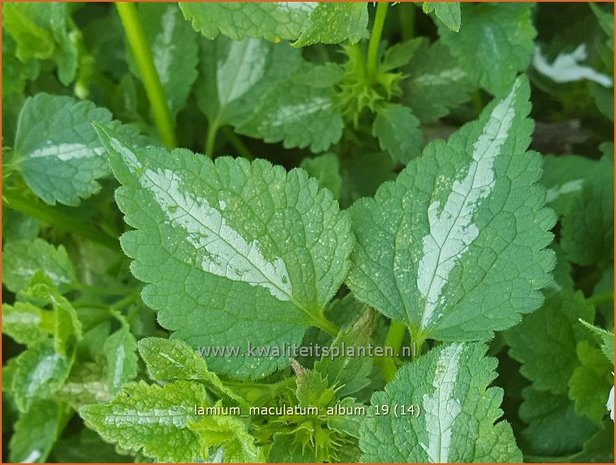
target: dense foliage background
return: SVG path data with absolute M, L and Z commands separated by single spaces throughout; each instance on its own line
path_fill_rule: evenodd
M 451 461 L 613 461 L 613 421 L 606 406 L 613 383 L 613 7 L 608 4 L 438 4 L 434 3 L 297 5 L 3 3 L 2 37 L 3 457 L 11 461 L 106 462 L 155 461 L 357 461 L 362 460 L 425 461 L 435 457 L 421 442 L 422 428 L 375 415 L 375 409 L 416 390 L 415 404 L 430 405 L 430 387 L 453 373 L 438 365 L 444 356 L 465 360 L 468 392 L 463 404 L 464 424 L 453 429 Z M 246 301 L 268 316 L 255 323 L 266 335 L 289 334 L 305 344 L 373 344 L 398 348 L 419 343 L 415 357 L 342 359 L 339 364 L 312 357 L 245 362 L 198 356 L 182 339 L 195 348 L 226 324 L 226 318 L 205 318 L 204 304 L 161 300 L 151 288 L 142 302 L 143 283 L 174 281 L 181 270 L 154 263 L 167 252 L 183 256 L 182 236 L 161 226 L 149 240 L 121 233 L 158 219 L 129 172 L 131 151 L 193 186 L 195 195 L 217 183 L 221 200 L 241 179 L 311 201 L 295 206 L 309 225 L 337 235 L 309 258 L 286 267 L 332 263 L 327 292 L 317 288 L 319 302 L 309 322 L 275 321 L 276 311 L 259 306 L 278 291 Z M 520 168 L 521 189 L 534 203 L 526 225 L 537 252 L 497 271 L 507 278 L 514 268 L 538 294 L 516 301 L 515 291 L 483 322 L 421 331 L 395 308 L 380 308 L 358 269 L 388 248 L 405 246 L 402 237 L 382 243 L 383 249 L 351 252 L 355 235 L 375 241 L 371 227 L 428 213 L 403 209 L 423 193 L 411 182 L 427 172 L 446 183 L 458 175 L 479 128 L 517 111 L 507 151 L 526 158 L 527 110 L 535 124 L 529 149 L 542 154 L 543 170 L 534 161 Z M 371 405 L 370 419 L 339 416 L 218 416 L 192 423 L 177 413 L 174 421 L 158 420 L 178 406 L 209 405 Z M 268 160 L 289 170 L 300 166 L 331 193 L 318 193 L 303 174 L 285 174 L 264 164 L 245 165 L 216 157 L 226 156 Z M 246 190 L 244 208 L 257 213 L 236 217 L 257 229 L 261 197 Z M 394 208 L 384 200 L 388 191 L 395 198 L 402 183 L 414 194 Z M 461 278 L 465 291 L 485 278 L 470 272 Z M 371 202 L 354 203 L 400 175 Z M 496 289 L 488 288 L 481 308 L 501 299 Z M 548 228 L 553 232 L 552 254 L 543 255 Z M 284 224 L 292 238 L 303 237 L 295 222 Z M 260 256 L 267 272 L 285 267 Z M 204 155 L 165 152 L 178 146 Z M 517 228 L 495 216 L 503 232 Z M 431 173 L 439 149 L 445 161 Z M 253 337 L 231 333 L 226 342 Z M 174 311 L 196 311 L 173 319 Z M 145 268 L 160 268 L 155 279 Z

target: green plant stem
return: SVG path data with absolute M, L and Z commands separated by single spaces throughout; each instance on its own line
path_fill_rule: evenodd
M 369 41 L 367 59 L 367 68 L 368 76 L 373 77 L 376 73 L 378 62 L 378 51 L 388 7 L 388 2 L 379 2 L 377 6 L 375 18 Z
M 614 300 L 614 293 L 612 292 L 607 292 L 603 293 L 600 293 L 592 296 L 587 299 L 588 302 L 595 306 L 597 306 L 606 303 L 613 302 Z
M 95 227 L 87 223 L 75 216 L 65 213 L 58 208 L 54 208 L 28 198 L 22 196 L 14 191 L 3 191 L 3 199 L 9 207 L 19 212 L 48 224 L 60 230 L 75 234 L 102 245 L 110 249 L 115 250 L 119 250 L 119 243 L 117 239 L 108 235 L 101 229 Z
M 404 42 L 412 39 L 415 35 L 416 8 L 415 4 L 407 3 L 401 3 L 398 8 L 399 8 L 399 13 L 402 41 Z
M 471 94 L 471 97 L 474 108 L 477 115 L 480 115 L 484 107 L 483 99 L 479 90 L 477 90 Z
M 129 2 L 116 2 L 116 7 L 122 23 L 129 45 L 134 56 L 152 109 L 154 120 L 164 144 L 170 147 L 176 147 L 177 145 L 173 122 L 161 82 L 155 67 L 149 47 L 134 4 Z
M 227 139 L 234 147 L 238 154 L 247 159 L 252 160 L 254 159 L 254 155 L 252 154 L 250 150 L 230 127 L 226 126 L 223 129 L 224 134 Z
M 219 123 L 218 119 L 209 124 L 206 136 L 206 139 L 204 147 L 204 152 L 208 157 L 213 158 L 213 151 L 215 144 L 217 132 L 219 127 Z
M 392 381 L 397 371 L 396 357 L 400 350 L 406 329 L 406 327 L 400 322 L 392 320 L 389 327 L 384 343 L 385 348 L 389 347 L 393 353 L 393 357 L 384 357 L 381 362 L 381 367 L 385 381 L 388 382 Z

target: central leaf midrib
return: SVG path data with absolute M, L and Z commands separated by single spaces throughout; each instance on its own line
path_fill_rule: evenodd
M 313 320 L 317 320 L 316 316 L 307 308 L 295 299 L 294 296 L 278 286 L 277 283 L 273 282 L 266 276 L 262 272 L 250 259 L 239 252 L 236 247 L 214 231 L 207 225 L 202 222 L 201 219 L 195 216 L 184 208 L 177 204 L 174 200 L 164 189 L 159 186 L 154 181 L 149 175 L 148 170 L 144 174 L 152 183 L 160 188 L 162 192 L 172 200 L 177 207 L 190 217 L 196 221 L 207 230 L 226 244 L 240 256 L 244 257 L 264 279 L 283 294 L 289 297 L 289 301 Z M 286 262 L 284 261 L 284 257 L 280 257 L 286 267 Z M 219 211 L 223 220 L 225 219 L 221 212 Z M 207 273 L 204 269 L 203 272 Z M 211 208 L 215 209 L 213 206 Z

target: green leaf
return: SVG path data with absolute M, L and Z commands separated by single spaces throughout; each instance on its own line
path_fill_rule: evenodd
M 190 429 L 198 434 L 203 448 L 209 452 L 208 457 L 217 456 L 217 451 L 222 451 L 222 461 L 234 463 L 248 463 L 265 462 L 262 450 L 254 444 L 255 440 L 246 430 L 246 424 L 240 419 L 236 417 L 224 415 L 209 415 L 201 418 L 190 425 Z
M 344 76 L 344 68 L 336 63 L 331 62 L 327 62 L 320 65 L 313 65 L 307 68 L 305 72 L 296 74 L 293 78 L 295 83 L 312 87 L 331 87 L 341 82 Z
M 327 149 L 341 138 L 344 125 L 341 114 L 335 107 L 332 88 L 316 87 L 299 85 L 292 80 L 281 81 L 277 86 L 270 86 L 267 93 L 263 97 L 258 108 L 251 118 L 239 125 L 236 132 L 257 138 L 261 138 L 266 142 L 271 143 L 282 142 L 285 148 L 303 148 L 308 147 L 314 153 L 319 153 Z
M 292 45 L 299 47 L 320 43 L 324 43 L 328 44 L 345 42 L 356 43 L 367 36 L 368 12 L 364 3 L 359 2 L 355 3 L 317 3 L 313 11 L 310 15 L 308 23 L 296 42 Z
M 26 64 L 31 59 L 52 59 L 58 64 L 58 75 L 62 84 L 69 85 L 75 77 L 77 69 L 77 46 L 68 29 L 70 19 L 68 14 L 70 6 L 66 3 L 45 3 L 27 2 L 4 4 L 2 9 L 3 15 L 3 25 L 13 38 L 17 45 L 16 57 Z
M 458 59 L 471 80 L 495 95 L 501 95 L 508 91 L 520 71 L 524 71 L 530 63 L 534 47 L 534 39 L 536 35 L 531 15 L 533 8 L 533 4 L 509 3 L 488 3 L 484 4 L 461 4 L 462 21 L 464 25 L 458 33 L 438 23 L 439 34 L 443 43 L 448 46 L 454 56 Z
M 373 311 L 367 310 L 354 325 L 340 332 L 333 342 L 328 353 L 315 363 L 314 370 L 324 376 L 328 385 L 336 387 L 336 396 L 341 399 L 356 394 L 371 383 L 370 377 L 373 365 L 372 357 L 361 356 L 361 350 L 366 348 L 372 341 L 371 336 L 375 326 L 375 315 Z M 353 355 L 348 352 L 354 350 Z
M 176 339 L 150 338 L 141 339 L 138 344 L 139 352 L 146 364 L 149 375 L 154 381 L 167 382 L 178 380 L 191 380 L 204 382 L 207 387 L 219 395 L 225 396 L 245 406 L 245 401 L 231 390 L 224 385 L 217 375 L 209 370 L 205 361 L 195 350 L 183 341 Z
M 217 158 L 215 162 L 185 150 L 168 151 L 158 148 L 133 149 L 111 131 L 100 128 L 101 137 L 107 148 L 115 175 L 123 186 L 116 192 L 116 200 L 128 224 L 137 229 L 122 236 L 121 241 L 125 253 L 135 260 L 130 267 L 135 276 L 148 284 L 141 295 L 145 303 L 159 312 L 159 323 L 194 347 L 240 347 L 243 357 L 210 356 L 207 364 L 215 371 L 241 378 L 257 378 L 289 364 L 284 354 L 255 356 L 247 351 L 246 340 L 253 346 L 281 347 L 282 343 L 299 343 L 307 326 L 317 326 L 332 332 L 331 324 L 323 318 L 324 307 L 337 291 L 349 267 L 349 256 L 354 242 L 347 214 L 341 211 L 329 191 L 319 189 L 317 181 L 309 178 L 303 170 L 286 171 L 260 159 L 252 163 L 243 159 Z
M 52 312 L 42 311 L 40 328 L 49 331 L 53 334 L 53 345 L 56 352 L 61 356 L 71 356 L 75 350 L 78 342 L 82 339 L 82 329 L 75 310 L 70 302 L 60 294 L 58 290 L 51 286 L 50 282 L 38 282 L 39 276 L 37 275 L 28 289 L 18 294 L 18 299 L 23 299 L 42 306 L 51 306 Z
M 544 170 L 542 178 L 542 184 L 547 188 L 546 199 L 546 203 L 556 211 L 560 217 L 569 214 L 574 207 L 576 198 L 581 195 L 585 184 L 593 182 L 596 175 L 598 175 L 602 168 L 601 163 L 581 156 L 574 155 L 558 156 L 548 155 L 544 157 Z
M 199 93 L 199 107 L 207 116 L 210 123 L 220 125 L 226 123 L 237 125 L 250 117 L 260 101 L 263 94 L 271 85 L 273 86 L 284 80 L 288 73 L 296 71 L 301 65 L 302 61 L 300 52 L 285 44 L 277 46 L 258 39 L 248 38 L 238 42 L 221 37 L 213 41 L 206 41 L 203 45 L 203 53 L 201 61 L 202 87 Z
M 9 461 L 26 463 L 41 462 L 46 462 L 49 454 L 70 416 L 66 407 L 62 404 L 51 401 L 35 401 L 29 410 L 21 414 L 15 425 L 15 429 L 9 444 Z
M 184 108 L 193 84 L 197 78 L 198 50 L 197 35 L 186 21 L 182 18 L 182 13 L 176 4 L 162 3 L 139 3 L 138 10 L 144 32 L 145 38 L 150 47 L 154 65 L 159 77 L 167 100 L 167 104 L 173 115 Z M 137 70 L 133 71 L 138 75 Z
M 306 158 L 301 162 L 300 167 L 306 170 L 310 176 L 315 178 L 319 181 L 319 185 L 323 188 L 328 188 L 336 199 L 339 199 L 342 181 L 340 173 L 340 169 L 338 157 L 332 153 L 326 153 L 313 158 Z
M 342 178 L 341 199 L 342 206 L 348 206 L 358 199 L 371 196 L 376 192 L 380 185 L 387 181 L 395 178 L 395 172 L 396 164 L 392 158 L 380 152 L 368 153 L 353 157 L 344 157 L 340 159 L 340 170 Z
M 583 320 L 579 321 L 587 328 L 596 336 L 597 336 L 601 342 L 601 349 L 607 359 L 613 364 L 614 362 L 614 333 L 595 326 Z M 612 277 L 613 279 L 613 272 Z
M 373 199 L 361 199 L 350 209 L 357 240 L 347 283 L 356 297 L 385 315 L 410 327 L 412 335 L 443 340 L 473 340 L 491 338 L 494 331 L 511 327 L 520 320 L 520 314 L 531 312 L 542 303 L 543 298 L 539 290 L 550 282 L 550 272 L 554 266 L 554 253 L 546 249 L 553 237 L 549 231 L 555 220 L 553 212 L 543 207 L 544 190 L 535 184 L 541 172 L 541 156 L 526 151 L 533 125 L 527 118 L 529 87 L 525 80 L 519 80 L 505 99 L 493 103 L 484 110 L 478 122 L 467 124 L 445 142 L 437 141 L 428 145 L 420 158 L 409 163 L 395 181 L 383 184 Z
M 72 369 L 70 374 L 66 381 L 59 391 L 55 395 L 56 398 L 68 403 L 75 411 L 85 405 L 112 401 L 113 395 L 109 390 L 109 385 L 106 364 L 101 359 L 94 362 L 82 362 L 76 363 Z
M 52 456 L 55 461 L 61 463 L 84 463 L 88 462 L 103 463 L 125 463 L 129 459 L 124 455 L 119 455 L 116 451 L 114 446 L 103 441 L 100 436 L 90 429 L 84 428 L 79 433 L 64 437 L 58 441 L 53 451 Z
M 303 61 L 300 52 L 287 45 L 273 45 L 261 40 L 248 38 L 238 42 L 220 38 L 205 44 L 202 62 L 203 86 L 199 106 L 215 129 L 227 123 L 233 125 L 238 133 L 263 139 L 267 142 L 283 142 L 284 148 L 309 147 L 315 153 L 325 150 L 340 139 L 343 125 L 342 118 L 334 105 L 332 87 L 302 82 L 307 76 L 321 68 Z
M 461 21 L 461 16 L 460 3 L 456 2 L 423 2 L 423 8 L 424 13 L 431 13 L 443 23 L 446 27 L 455 32 L 460 31 Z
M 29 216 L 20 213 L 6 206 L 3 208 L 2 223 L 2 231 L 3 241 L 6 243 L 22 240 L 34 240 L 39 236 L 41 225 L 39 221 Z
M 26 302 L 16 302 L 14 306 L 7 304 L 2 304 L 2 332 L 9 336 L 17 342 L 28 346 L 47 339 L 49 333 L 53 331 L 53 323 L 50 312 L 46 312 L 35 306 Z
M 603 418 L 607 415 L 606 402 L 610 392 L 614 385 L 612 373 L 614 369 L 613 364 L 606 359 L 601 350 L 593 347 L 586 341 L 582 341 L 577 346 L 577 354 L 580 364 L 573 373 L 569 381 L 569 398 L 575 402 L 575 409 L 578 414 L 590 418 L 597 426 L 601 427 Z
M 56 352 L 51 341 L 44 341 L 31 347 L 15 358 L 15 369 L 12 379 L 11 392 L 20 411 L 24 412 L 29 409 L 35 400 L 51 398 L 56 391 L 58 391 L 68 376 L 72 364 L 72 360 L 61 355 Z
M 97 107 L 89 101 L 78 101 L 70 97 L 40 93 L 27 99 L 20 114 L 15 140 L 15 161 L 30 189 L 48 204 L 54 205 L 58 202 L 66 205 L 77 206 L 81 199 L 89 197 L 101 190 L 97 180 L 108 175 L 110 171 L 103 148 L 91 124 L 93 122 L 112 124 L 115 129 L 130 138 L 138 140 L 132 127 L 113 122 L 111 113 L 106 109 Z
M 523 401 L 519 411 L 520 418 L 529 425 L 521 432 L 521 437 L 526 441 L 531 452 L 543 456 L 560 456 L 580 450 L 584 443 L 596 430 L 591 421 L 576 414 L 573 404 L 565 394 L 553 394 L 546 391 L 536 391 L 531 387 L 527 387 L 522 391 Z
M 7 33 L 5 27 L 2 30 L 2 47 L 3 51 L 2 72 L 2 82 L 3 84 L 2 93 L 4 97 L 13 94 L 22 94 L 25 89 L 26 81 L 36 79 L 40 71 L 40 67 L 39 62 L 33 59 L 29 59 L 24 63 L 17 58 L 17 45 L 13 38 Z
M 360 426 L 360 446 L 363 452 L 362 461 L 371 462 L 519 462 L 523 457 L 516 445 L 510 425 L 504 420 L 498 421 L 503 413 L 499 408 L 503 395 L 502 389 L 489 386 L 496 377 L 496 359 L 485 357 L 486 346 L 476 343 L 466 344 L 439 345 L 413 363 L 405 364 L 397 373 L 396 378 L 381 391 L 372 396 L 370 415 Z M 376 408 L 383 412 L 383 405 L 391 409 L 388 415 L 376 415 Z M 414 404 L 414 414 L 401 414 L 402 409 L 407 409 Z M 417 417 L 417 406 L 421 411 Z M 396 407 L 398 414 L 393 414 Z
M 600 263 L 613 258 L 614 227 L 614 200 L 613 195 L 614 189 L 613 174 L 614 166 L 611 160 L 604 158 L 600 161 L 596 172 L 591 181 L 585 184 L 581 193 L 572 203 L 569 213 L 562 218 L 561 245 L 566 256 L 571 262 L 581 265 L 590 265 Z
M 397 104 L 388 104 L 377 110 L 377 115 L 374 121 L 372 131 L 373 135 L 378 138 L 381 149 L 389 153 L 393 159 L 401 162 L 406 163 L 420 155 L 422 146 L 422 133 L 419 126 L 419 121 L 408 107 Z
M 405 100 L 412 110 L 414 115 L 423 122 L 431 122 L 448 114 L 450 110 L 464 103 L 469 100 L 469 94 L 473 89 L 467 73 L 453 56 L 447 47 L 440 40 L 430 45 L 424 41 L 413 56 L 409 66 L 412 71 L 409 77 L 404 84 L 407 90 Z
M 135 378 L 137 374 L 137 343 L 127 323 L 124 322 L 121 328 L 112 334 L 105 342 L 102 349 L 106 359 L 106 373 L 108 389 L 110 393 L 115 393 L 127 382 Z
M 549 297 L 542 308 L 524 318 L 521 324 L 505 333 L 506 339 L 510 346 L 509 355 L 521 363 L 520 373 L 527 378 L 532 381 L 534 389 L 543 391 L 547 390 L 555 394 L 564 394 L 568 391 L 567 384 L 577 365 L 576 347 L 578 342 L 587 339 L 587 333 L 581 325 L 575 323 L 581 318 L 592 321 L 594 314 L 594 307 L 584 299 L 583 294 L 579 291 L 575 293 L 563 292 Z
M 346 3 L 340 4 L 320 3 L 204 3 L 179 3 L 185 18 L 191 21 L 193 28 L 211 40 L 222 34 L 234 40 L 241 40 L 248 37 L 261 38 L 278 43 L 281 39 L 295 41 L 294 46 L 299 47 L 319 43 L 340 43 L 348 40 L 352 43 L 356 43 L 367 35 L 368 12 L 365 3 Z
M 77 281 L 72 263 L 65 249 L 62 245 L 55 247 L 44 240 L 39 238 L 32 240 L 23 240 L 6 243 L 3 252 L 2 264 L 3 274 L 3 283 L 6 288 L 15 293 L 26 289 L 37 272 L 43 272 L 60 291 L 65 292 L 72 288 Z
M 115 398 L 108 404 L 93 404 L 81 408 L 80 413 L 87 426 L 96 430 L 105 441 L 117 443 L 120 447 L 134 453 L 142 451 L 144 455 L 160 462 L 194 462 L 204 458 L 201 454 L 201 446 L 198 440 L 198 435 L 188 427 L 195 419 L 195 406 L 202 406 L 208 404 L 204 388 L 198 384 L 180 381 L 162 386 L 146 384 L 142 382 L 126 384 Z
M 384 73 L 389 72 L 399 68 L 401 68 L 409 63 L 417 51 L 424 42 L 421 38 L 415 38 L 417 39 L 408 40 L 402 43 L 398 43 L 393 45 L 386 50 L 381 63 L 379 66 L 379 72 Z

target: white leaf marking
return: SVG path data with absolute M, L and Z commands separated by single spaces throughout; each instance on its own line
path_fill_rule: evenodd
M 479 234 L 478 228 L 472 221 L 481 200 L 487 197 L 493 189 L 495 180 L 493 166 L 502 146 L 507 139 L 514 116 L 512 106 L 520 81 L 517 81 L 509 95 L 500 103 L 493 110 L 483 132 L 474 144 L 472 158 L 466 176 L 460 181 L 455 181 L 443 208 L 439 213 L 440 201 L 433 201 L 428 210 L 429 232 L 422 238 L 423 254 L 419 264 L 417 280 L 417 287 L 425 301 L 422 313 L 421 327 L 425 328 L 438 320 L 443 314 L 436 315 L 435 311 L 442 297 L 442 292 L 451 271 L 467 251 Z
M 428 434 L 428 444 L 422 443 L 420 444 L 432 463 L 444 463 L 448 462 L 454 423 L 462 409 L 460 402 L 453 397 L 453 393 L 458 374 L 459 360 L 463 345 L 459 343 L 446 347 L 441 353 L 437 362 L 434 379 L 432 385 L 435 389 L 431 395 L 423 394 L 423 404 L 425 415 L 426 430 Z
M 64 143 L 57 145 L 47 145 L 44 147 L 34 150 L 29 156 L 31 158 L 39 158 L 54 157 L 62 161 L 68 161 L 74 159 L 78 159 L 89 158 L 102 155 L 104 152 L 104 147 L 90 147 L 87 145 L 80 143 Z
M 261 252 L 259 243 L 256 239 L 249 243 L 235 230 L 227 224 L 220 211 L 210 205 L 205 198 L 197 197 L 180 189 L 180 178 L 170 170 L 155 170 L 148 169 L 141 173 L 143 167 L 133 152 L 113 138 L 110 144 L 124 156 L 127 166 L 134 174 L 140 175 L 139 181 L 142 186 L 153 194 L 156 201 L 172 224 L 181 228 L 185 231 L 188 241 L 198 250 L 204 252 L 201 266 L 204 271 L 235 281 L 244 282 L 252 286 L 260 286 L 267 289 L 271 295 L 282 301 L 290 301 L 292 294 L 291 282 L 285 263 L 279 256 L 272 261 L 268 261 Z
M 251 89 L 263 76 L 265 72 L 267 55 L 267 46 L 263 41 L 252 38 L 248 38 L 241 41 L 232 41 L 229 46 L 229 49 L 224 62 L 219 62 L 217 69 L 217 87 L 219 102 L 223 106 L 235 100 L 243 95 Z
M 580 44 L 572 53 L 562 53 L 558 55 L 553 63 L 549 64 L 546 58 L 542 53 L 541 49 L 537 46 L 534 51 L 533 61 L 533 65 L 537 71 L 553 80 L 554 82 L 561 83 L 579 81 L 584 79 L 593 81 L 604 87 L 613 87 L 613 81 L 609 76 L 600 73 L 588 66 L 580 65 L 587 57 L 586 44 Z

